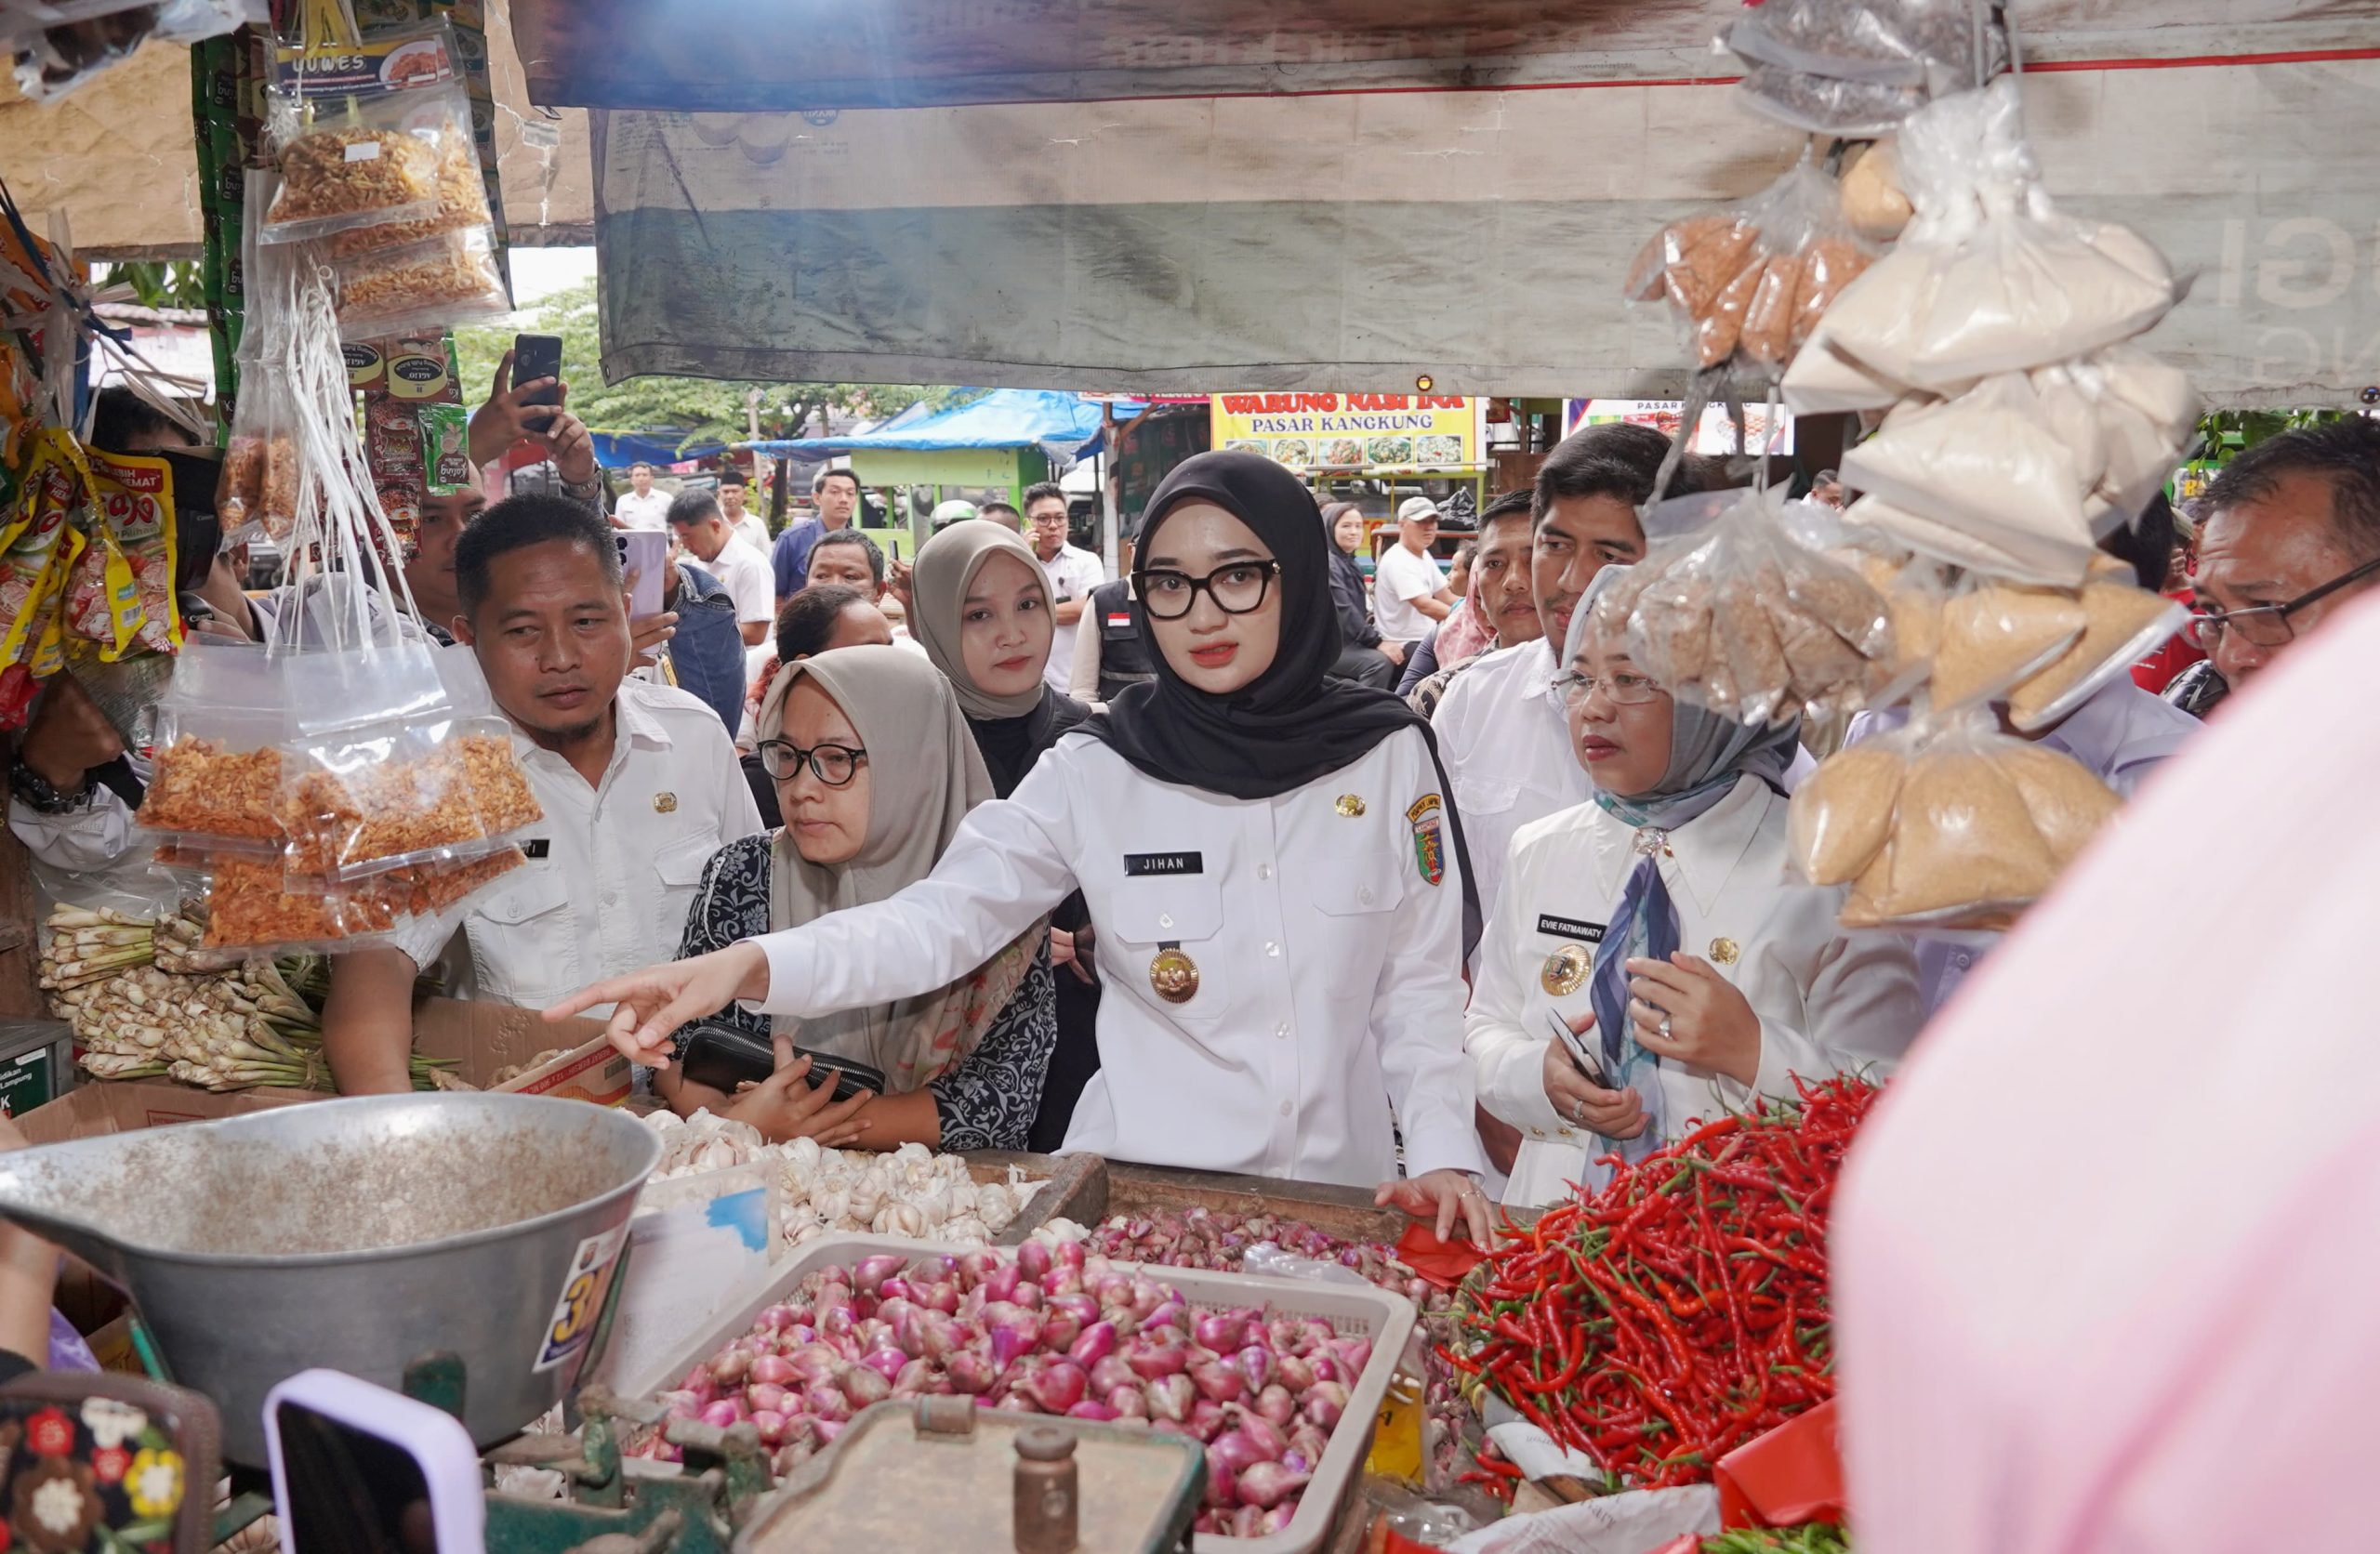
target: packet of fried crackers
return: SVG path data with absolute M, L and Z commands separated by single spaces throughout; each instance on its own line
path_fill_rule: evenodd
M 1624 284 L 1628 299 L 1646 303 L 1666 297 L 1681 320 L 1698 367 L 1712 368 L 1735 357 L 1773 373 L 1791 361 L 1840 292 L 1875 259 L 1875 252 L 1844 219 L 1839 187 L 1805 157 L 1763 192 L 1738 205 L 1690 217 L 1663 228 L 1638 256 Z
M 276 60 L 280 78 L 268 99 L 268 134 L 276 153 L 281 181 L 258 230 L 268 245 L 326 238 L 337 257 L 419 240 L 491 220 L 471 131 L 470 106 L 450 30 L 443 24 L 401 34 L 374 35 L 352 51 L 283 49 Z
M 1875 662 L 1892 655 L 1892 629 L 1886 603 L 1857 572 L 1793 541 L 1779 524 L 1783 493 L 1746 493 L 1708 529 L 1657 545 L 1624 585 L 1597 600 L 1602 630 L 1625 629 L 1632 654 L 1652 677 L 1677 694 L 1744 723 L 1782 722 L 1805 711 L 1822 716 L 1864 708 Z
M 205 852 L 221 850 L 270 858 L 277 870 L 284 839 L 275 813 L 282 771 L 281 744 L 288 730 L 287 660 L 251 645 L 201 641 L 176 660 L 173 678 L 155 712 L 152 775 L 135 822 L 159 843 Z
M 482 225 L 400 247 L 381 249 L 337 263 L 337 315 L 342 334 L 350 337 L 432 331 L 511 311 L 511 300 L 496 261 L 492 228 Z

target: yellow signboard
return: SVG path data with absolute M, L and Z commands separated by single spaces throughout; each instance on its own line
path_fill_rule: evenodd
M 1484 401 L 1456 396 L 1265 392 L 1210 395 L 1211 448 L 1255 452 L 1299 470 L 1360 469 L 1457 470 L 1476 467 L 1482 456 Z

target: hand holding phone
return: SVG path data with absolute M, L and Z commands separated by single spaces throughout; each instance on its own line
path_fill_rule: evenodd
M 1605 1070 L 1599 1057 L 1557 1010 L 1548 1010 L 1547 1019 L 1554 1031 L 1558 1044 L 1568 1055 L 1572 1062 L 1588 1081 L 1598 1088 L 1607 1090 L 1617 1089 Z
M 511 381 L 516 387 L 535 383 L 541 379 L 555 379 L 549 387 L 522 393 L 518 402 L 524 406 L 555 407 L 562 403 L 561 384 L 562 341 L 557 335 L 518 334 L 515 340 Z
M 342 1373 L 314 1368 L 285 1379 L 269 1392 L 263 1416 L 283 1547 L 293 1554 L 433 1550 L 438 1554 L 484 1554 L 485 1503 L 476 1450 L 460 1421 L 436 1408 Z

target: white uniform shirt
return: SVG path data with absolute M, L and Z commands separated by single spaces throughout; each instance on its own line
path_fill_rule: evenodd
M 1096 1026 L 1103 1068 L 1080 1096 L 1064 1148 L 1167 1166 L 1369 1186 L 1394 1174 L 1393 1104 L 1409 1175 L 1443 1167 L 1480 1170 L 1470 1070 L 1461 1051 L 1461 877 L 1431 757 L 1419 731 L 1403 731 L 1341 770 L 1271 800 L 1240 800 L 1151 779 L 1090 736 L 1070 735 L 1036 764 L 1011 798 L 973 810 L 930 877 L 885 902 L 839 911 L 796 930 L 764 937 L 772 984 L 762 1012 L 807 1016 L 908 995 L 962 976 L 1078 887 L 1100 928 L 1094 955 L 1104 986 Z M 1167 1003 L 1152 989 L 1152 962 L 1170 945 L 1196 963 L 1198 983 L 1185 1003 Z
M 1440 752 L 1461 814 L 1483 907 L 1492 914 L 1514 836 L 1523 826 L 1588 801 L 1593 787 L 1572 746 L 1562 708 L 1550 689 L 1555 671 L 1554 651 L 1543 639 L 1486 654 L 1451 682 L 1432 720 Z
M 721 846 L 762 829 L 751 793 L 717 713 L 688 692 L 628 678 L 617 691 L 617 738 L 601 783 L 593 787 L 564 759 L 514 732 L 513 744 L 545 817 L 526 829 L 523 846 L 533 859 L 441 918 L 414 920 L 399 928 L 398 942 L 420 967 L 431 964 L 458 928 L 466 941 L 475 996 L 528 1007 L 548 1007 L 578 986 L 674 958 L 705 864 Z
M 1054 560 L 1044 564 L 1053 590 L 1053 604 L 1086 599 L 1091 591 L 1107 580 L 1102 558 L 1090 550 L 1066 543 Z M 1056 626 L 1051 649 L 1045 669 L 1045 683 L 1064 695 L 1070 691 L 1079 624 Z
M 1448 586 L 1446 574 L 1434 556 L 1410 551 L 1400 543 L 1382 551 L 1376 564 L 1373 585 L 1375 616 L 1382 639 L 1410 643 L 1427 637 L 1437 622 L 1413 607 L 1412 599 L 1433 598 Z
M 1673 833 L 1659 867 L 1679 915 L 1681 951 L 1710 962 L 1743 994 L 1762 1022 L 1758 1092 L 1790 1100 L 1792 1073 L 1818 1080 L 1849 1069 L 1882 1076 L 1912 1041 L 1924 1020 L 1914 959 L 1905 941 L 1885 935 L 1845 935 L 1836 921 L 1845 889 L 1811 888 L 1792 872 L 1786 849 L 1787 799 L 1747 776 L 1720 804 Z M 1612 1145 L 1556 1113 L 1542 1082 L 1551 1011 L 1575 1016 L 1592 1009 L 1588 986 L 1558 997 L 1545 991 L 1541 971 L 1550 957 L 1606 927 L 1636 862 L 1634 830 L 1591 802 L 1523 829 L 1515 839 L 1501 898 L 1488 925 L 1465 1031 L 1482 1104 L 1526 1134 L 1504 1200 L 1514 1206 L 1554 1203 Z M 1705 1070 L 1663 1061 L 1660 1072 L 1663 1134 L 1682 1138 L 1691 1118 L 1710 1119 L 1750 1100 L 1743 1086 Z M 1721 939 L 1731 940 L 1738 957 L 1726 963 Z
M 756 513 L 748 511 L 739 520 L 732 522 L 731 526 L 738 536 L 766 560 L 770 557 L 773 541 L 763 519 Z
M 661 530 L 667 528 L 667 517 L 672 499 L 668 494 L 655 489 L 640 497 L 633 490 L 618 494 L 615 501 L 615 516 L 627 528 L 638 530 Z

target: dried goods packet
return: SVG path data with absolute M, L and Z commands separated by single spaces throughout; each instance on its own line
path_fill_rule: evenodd
M 334 259 L 349 259 L 381 250 L 415 244 L 441 235 L 491 224 L 492 218 L 481 168 L 466 123 L 437 135 L 434 150 L 433 207 L 430 214 L 416 218 L 390 220 L 337 232 L 325 244 Z
M 378 250 L 338 263 L 337 313 L 343 334 L 350 336 L 391 335 L 428 331 L 509 311 L 512 303 L 496 263 L 492 230 L 483 225 L 399 248 Z
M 171 681 L 156 711 L 152 776 L 135 823 L 164 842 L 183 842 L 199 849 L 247 851 L 277 857 L 284 838 L 274 811 L 283 762 L 277 746 L 287 731 L 286 663 L 256 647 L 193 643 L 177 659 Z
M 1794 792 L 1788 811 L 1789 849 L 1797 866 L 1811 884 L 1823 887 L 1845 884 L 1859 878 L 1887 845 L 1908 761 L 1898 738 L 1887 737 L 1856 743 L 1826 759 Z
M 1873 253 L 1843 218 L 1840 191 L 1832 179 L 1805 159 L 1764 191 L 1739 205 L 1683 218 L 1663 228 L 1635 258 L 1622 289 L 1630 301 L 1669 300 L 1698 367 L 1709 369 L 1736 359 L 1772 374 L 1792 359 L 1835 296 L 1873 257 Z
M 317 884 L 293 886 L 278 858 L 218 852 L 211 858 L 205 946 L 215 949 L 310 946 L 343 950 L 358 949 L 391 932 L 410 906 L 410 889 L 369 880 L 353 887 L 326 888 Z
M 2104 558 L 2076 596 L 2085 620 L 2082 632 L 2063 652 L 2011 688 L 2006 698 L 2012 725 L 2029 732 L 2055 725 L 2179 629 L 2187 612 L 2181 604 L 2136 586 L 2130 566 Z
M 2073 590 L 2010 585 L 1972 577 L 1943 605 L 1941 639 L 1936 654 L 1931 684 L 1933 706 L 1942 711 L 1992 701 L 2058 658 L 2084 633 L 2088 615 Z
M 1892 655 L 1892 628 L 1885 602 L 1857 572 L 1794 541 L 1781 524 L 1783 493 L 1747 494 L 1726 509 L 1707 531 L 1656 544 L 1622 596 L 1599 601 L 1601 624 L 1615 625 L 1625 610 L 1630 650 L 1647 673 L 1681 696 L 1743 723 L 1780 722 L 1805 712 L 1853 712 L 1864 707 L 1876 661 Z

